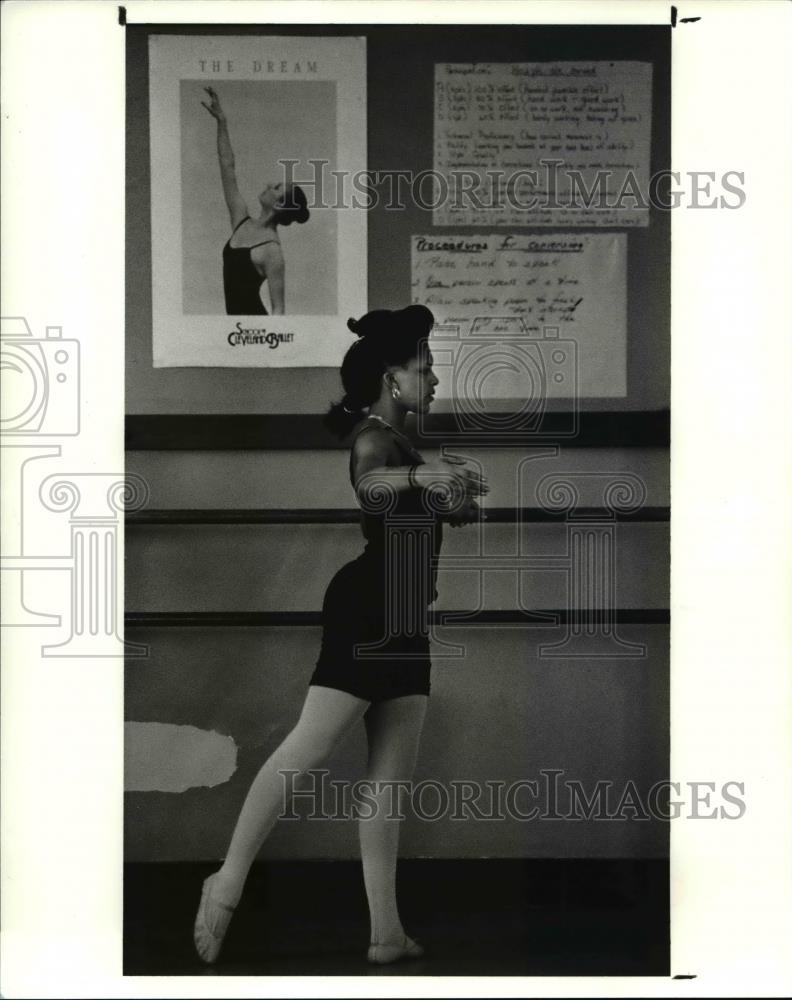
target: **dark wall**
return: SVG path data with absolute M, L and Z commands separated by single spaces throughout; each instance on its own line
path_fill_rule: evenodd
M 503 782 L 506 787 L 522 780 L 544 781 L 541 770 L 563 770 L 559 783 L 580 781 L 590 797 L 598 781 L 612 781 L 610 809 L 616 809 L 627 782 L 632 781 L 641 795 L 668 775 L 668 626 L 622 626 L 623 638 L 647 644 L 648 657 L 640 661 L 562 661 L 537 659 L 537 643 L 554 640 L 549 629 L 445 629 L 444 638 L 467 645 L 464 659 L 448 660 L 433 655 L 432 688 L 414 781 L 435 781 L 450 789 L 452 781 Z M 182 752 L 177 738 L 145 772 L 151 782 L 166 783 L 180 752 L 191 753 L 190 769 L 202 779 L 179 793 L 165 791 L 131 792 L 127 795 L 125 856 L 134 861 L 190 861 L 223 858 L 238 811 L 257 769 L 296 723 L 318 648 L 318 629 L 140 629 L 130 630 L 128 637 L 152 644 L 151 660 L 129 665 L 127 687 L 127 751 L 139 753 L 159 723 L 172 725 L 174 734 L 194 728 L 231 738 L 238 749 L 234 770 L 227 780 L 208 786 L 217 763 L 217 745 L 190 742 Z M 668 854 L 668 823 L 654 820 L 451 820 L 449 808 L 437 821 L 408 818 L 399 843 L 404 857 L 662 857 Z M 261 858 L 350 858 L 358 856 L 357 829 L 353 821 L 319 820 L 292 822 L 278 822 L 261 851 Z M 362 725 L 354 729 L 325 763 L 330 779 L 354 781 L 365 777 L 366 745 Z M 440 810 L 439 798 L 428 793 L 423 808 Z M 523 793 L 516 807 L 525 812 L 534 803 Z M 559 796 L 559 813 L 568 811 L 568 797 Z M 311 804 L 303 801 L 297 812 L 307 817 Z M 486 795 L 478 804 L 486 812 Z
M 668 585 L 668 524 L 662 518 L 618 525 L 616 602 L 632 623 L 620 627 L 625 638 L 646 645 L 645 659 L 541 660 L 536 644 L 555 640 L 546 630 L 494 626 L 464 630 L 468 655 L 461 660 L 434 659 L 432 693 L 416 779 L 502 781 L 536 778 L 539 767 L 558 767 L 590 789 L 596 780 L 635 781 L 641 791 L 669 775 Z M 130 860 L 196 860 L 222 857 L 249 780 L 298 718 L 320 641 L 317 627 L 154 627 L 150 623 L 129 629 L 128 639 L 149 644 L 150 656 L 126 666 L 127 776 L 141 784 L 127 798 L 125 852 Z M 147 479 L 151 508 L 197 510 L 352 508 L 344 455 L 305 442 L 250 451 L 224 431 L 216 450 L 162 450 L 168 415 L 322 413 L 339 388 L 335 369 L 152 369 L 147 27 L 127 28 L 127 414 L 164 414 L 127 456 L 127 469 Z M 670 29 L 501 26 L 323 26 L 195 27 L 192 32 L 365 35 L 368 40 L 368 165 L 371 170 L 423 169 L 432 167 L 432 87 L 434 62 L 624 59 L 653 62 L 652 170 L 667 166 L 670 158 Z M 192 525 L 172 523 L 130 525 L 126 534 L 126 613 L 317 612 L 327 580 L 363 543 L 354 524 Z M 406 824 L 401 847 L 406 856 L 642 857 L 668 855 L 668 826 L 660 822 L 444 822 Z M 589 410 L 660 410 L 668 407 L 670 219 L 652 209 L 649 228 L 628 230 L 628 398 L 588 401 Z M 514 475 L 526 453 L 516 446 L 471 453 L 489 473 L 491 507 L 528 507 L 536 478 L 548 471 L 580 473 L 593 490 L 580 503 L 597 506 L 597 474 L 631 473 L 645 483 L 647 508 L 668 508 L 669 498 L 667 442 L 609 438 L 607 420 L 596 447 L 563 444 L 556 458 L 530 464 L 524 491 Z M 398 307 L 410 298 L 410 235 L 432 229 L 430 217 L 413 205 L 402 212 L 369 212 L 369 306 Z M 357 852 L 355 824 L 326 822 L 276 825 L 262 857 L 350 857 Z M 553 571 L 523 574 L 521 599 L 537 609 L 565 607 L 563 578 Z M 365 749 L 362 727 L 341 746 L 328 764 L 335 778 L 362 777 Z M 442 575 L 440 607 L 464 609 L 477 601 L 475 581 L 453 572 Z M 483 606 L 498 612 L 515 609 L 515 573 L 490 575 Z M 529 552 L 550 555 L 564 552 L 564 525 L 530 524 Z M 488 524 L 481 539 L 486 552 L 506 554 L 515 545 L 515 523 Z M 468 551 L 476 535 L 448 532 L 447 554 Z
M 129 860 L 196 860 L 222 857 L 239 807 L 255 771 L 295 724 L 319 650 L 320 631 L 315 624 L 263 627 L 201 625 L 200 615 L 306 613 L 319 611 L 325 587 L 338 568 L 362 549 L 363 540 L 355 523 L 262 524 L 172 523 L 130 523 L 126 532 L 126 610 L 137 615 L 186 611 L 197 616 L 198 627 L 154 627 L 149 623 L 128 629 L 127 638 L 150 645 L 150 657 L 127 663 L 125 695 L 129 772 L 140 784 L 127 797 L 125 849 Z M 443 641 L 465 644 L 465 657 L 449 660 L 433 645 L 432 692 L 415 780 L 503 782 L 537 779 L 539 768 L 558 768 L 592 794 L 597 781 L 611 781 L 618 791 L 631 779 L 642 792 L 668 776 L 669 732 L 668 625 L 661 623 L 669 601 L 668 522 L 640 520 L 616 524 L 614 604 L 637 623 L 619 626 L 621 637 L 647 646 L 644 658 L 543 659 L 537 644 L 561 641 L 563 629 L 490 626 L 440 630 Z M 127 454 L 127 469 L 151 483 L 151 507 L 165 513 L 325 507 L 354 510 L 344 455 L 331 451 L 216 452 L 142 451 Z M 459 822 L 446 817 L 437 822 L 408 821 L 402 843 L 404 856 L 471 857 L 660 857 L 668 852 L 668 824 L 656 821 Z M 583 476 L 581 504 L 597 505 L 600 479 L 629 472 L 645 484 L 647 509 L 668 507 L 668 449 L 563 449 L 557 457 L 528 463 L 522 489 L 516 489 L 515 472 L 523 456 L 516 448 L 477 453 L 491 478 L 493 506 L 505 507 L 530 498 L 541 475 L 572 470 Z M 438 608 L 508 612 L 519 605 L 538 610 L 566 608 L 568 594 L 560 571 L 491 571 L 486 574 L 440 568 Z M 473 528 L 447 532 L 443 558 L 473 553 L 480 542 L 488 556 L 507 556 L 518 551 L 562 560 L 569 548 L 564 523 L 489 523 L 480 536 Z M 355 857 L 355 824 L 326 822 L 277 825 L 261 857 Z M 360 726 L 326 762 L 334 780 L 363 778 L 366 739 Z M 231 762 L 218 760 L 223 747 L 235 754 Z
M 152 31 L 179 33 L 358 35 L 367 37 L 368 163 L 369 170 L 432 169 L 434 62 L 475 62 L 613 59 L 647 61 L 653 63 L 652 172 L 670 166 L 670 28 L 648 27 L 412 26 L 322 25 L 238 26 L 186 28 L 135 26 L 127 27 L 127 94 L 129 127 L 127 149 L 127 413 L 320 413 L 339 391 L 336 369 L 152 369 L 148 82 L 147 38 Z M 584 401 L 588 409 L 657 410 L 669 405 L 670 214 L 652 208 L 649 228 L 628 231 L 628 398 Z M 430 213 L 411 203 L 402 211 L 391 211 L 381 204 L 369 211 L 368 298 L 370 308 L 403 306 L 410 298 L 410 235 L 427 231 L 448 232 L 448 228 L 432 226 Z M 455 227 L 453 232 L 480 233 L 487 229 Z M 553 231 L 525 228 L 504 227 L 514 232 Z

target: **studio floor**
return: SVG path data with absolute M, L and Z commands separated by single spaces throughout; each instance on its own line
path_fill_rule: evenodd
M 216 966 L 206 966 L 195 956 L 192 945 L 192 926 L 203 879 L 217 864 L 126 864 L 124 894 L 124 975 L 307 975 L 536 976 L 581 975 L 666 976 L 670 971 L 668 862 L 663 860 L 542 860 L 486 859 L 464 860 L 404 859 L 399 862 L 398 882 L 401 914 L 406 930 L 426 947 L 426 956 L 379 967 L 367 963 L 368 917 L 359 861 L 276 861 L 255 864 Z

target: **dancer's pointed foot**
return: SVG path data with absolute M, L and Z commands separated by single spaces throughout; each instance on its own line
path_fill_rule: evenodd
M 194 927 L 194 944 L 199 957 L 205 962 L 210 964 L 215 963 L 219 955 L 226 932 L 235 908 L 213 897 L 211 892 L 216 875 L 210 875 L 204 882 Z
M 404 934 L 400 941 L 379 943 L 374 941 L 368 948 L 368 962 L 376 964 L 388 964 L 406 958 L 421 958 L 424 954 L 424 948 L 416 941 Z

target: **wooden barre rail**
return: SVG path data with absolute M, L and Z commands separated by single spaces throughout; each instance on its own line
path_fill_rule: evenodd
M 456 444 L 465 447 L 530 447 L 557 443 L 567 447 L 668 447 L 670 443 L 670 413 L 668 409 L 653 411 L 593 411 L 585 409 L 586 400 L 580 400 L 581 410 L 577 413 L 550 411 L 544 414 L 539 428 L 515 432 L 525 418 L 517 414 L 495 413 L 487 415 L 486 432 L 476 430 L 473 418 L 467 420 L 475 429 L 460 431 L 459 418 L 452 414 L 433 414 L 427 424 L 426 433 L 420 434 L 416 428 L 408 428 L 408 433 L 418 447 L 430 448 Z M 126 450 L 313 450 L 344 449 L 348 444 L 333 437 L 323 425 L 322 414 L 128 414 L 126 418 Z
M 321 625 L 321 612 L 196 612 L 185 611 L 181 612 L 126 612 L 125 627 L 317 627 Z M 516 610 L 493 610 L 474 613 L 464 610 L 430 611 L 429 619 L 432 624 L 444 627 L 463 627 L 490 625 L 547 628 L 568 624 L 582 624 L 601 620 L 605 612 L 601 609 L 580 610 L 555 609 L 527 612 Z M 614 609 L 610 620 L 615 624 L 669 625 L 670 621 L 670 610 L 651 609 Z M 456 615 L 460 621 L 452 620 Z
M 127 513 L 125 520 L 127 526 L 166 524 L 174 525 L 181 524 L 357 524 L 360 518 L 360 511 L 354 508 L 250 509 L 174 509 L 143 510 Z M 666 506 L 640 508 L 633 513 L 612 513 L 605 508 L 580 508 L 575 511 L 574 521 L 606 522 L 614 520 L 618 522 L 669 522 L 671 509 Z M 537 508 L 486 508 L 486 524 L 523 523 L 564 523 L 567 519 L 566 512 L 556 513 Z

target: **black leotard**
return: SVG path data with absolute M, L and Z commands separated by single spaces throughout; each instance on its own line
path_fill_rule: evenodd
M 389 492 L 385 484 L 378 509 L 361 510 L 361 526 L 367 542 L 363 553 L 337 571 L 326 591 L 322 610 L 323 638 L 317 664 L 309 683 L 339 689 L 373 702 L 413 694 L 429 694 L 431 665 L 428 629 L 428 607 L 436 598 L 437 561 L 442 543 L 442 524 L 438 513 L 427 501 L 426 492 L 418 488 L 397 492 Z M 422 464 L 424 460 L 408 443 L 394 435 L 405 465 Z M 354 650 L 358 644 L 377 644 L 376 650 Z M 376 424 L 367 422 L 358 430 L 359 434 Z
M 278 239 L 269 239 L 251 246 L 239 247 L 231 247 L 230 240 L 242 224 L 251 217 L 246 216 L 234 229 L 223 249 L 223 275 L 226 311 L 228 315 L 268 315 L 260 297 L 260 288 L 264 280 L 251 260 L 250 250 L 265 243 L 278 242 Z

